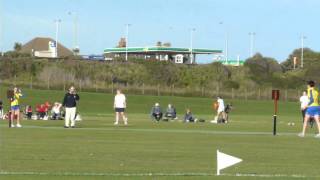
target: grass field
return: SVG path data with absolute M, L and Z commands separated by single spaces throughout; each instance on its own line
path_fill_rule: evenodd
M 125 179 L 319 179 L 320 175 L 318 164 L 320 144 L 320 140 L 313 137 L 315 129 L 308 129 L 308 137 L 300 138 L 296 135 L 301 129 L 301 122 L 299 108 L 299 104 L 295 102 L 280 102 L 279 108 L 278 135 L 274 137 L 272 131 L 273 101 L 254 101 L 224 100 L 232 103 L 234 107 L 229 124 L 223 125 L 211 124 L 207 122 L 213 118 L 211 107 L 212 99 L 202 98 L 166 97 L 127 95 L 129 126 L 114 126 L 113 103 L 113 95 L 98 93 L 80 93 L 81 99 L 78 108 L 84 120 L 78 124 L 76 129 L 63 129 L 63 121 L 23 121 L 23 128 L 7 128 L 7 121 L 0 121 L 0 155 L 0 179 Z M 206 119 L 205 123 L 190 124 L 179 122 L 169 122 L 153 123 L 149 117 L 150 107 L 156 102 L 165 105 L 172 102 L 178 110 L 178 116 L 182 118 L 184 109 L 190 107 L 197 117 Z M 64 94 L 62 91 L 55 91 L 25 90 L 25 97 L 21 103 L 34 105 L 46 101 L 61 101 Z M 243 162 L 222 171 L 223 175 L 216 177 L 216 149 L 226 153 L 242 158 Z M 5 98 L 5 88 L 0 88 L 1 99 Z M 288 126 L 287 122 L 295 122 L 296 126 Z

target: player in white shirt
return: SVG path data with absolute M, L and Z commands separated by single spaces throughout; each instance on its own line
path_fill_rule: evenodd
M 224 101 L 221 97 L 217 97 L 218 106 L 218 110 L 217 111 L 218 115 L 223 112 L 224 112 L 225 108 Z
M 301 97 L 300 98 L 301 109 L 302 117 L 303 117 L 302 122 L 304 122 L 305 114 L 309 103 L 309 99 L 306 91 L 303 91 L 303 93 Z
M 217 100 L 215 104 L 217 104 L 217 109 L 216 107 L 217 113 L 217 114 L 214 119 L 214 120 L 211 121 L 211 123 L 228 123 L 228 121 L 226 117 L 225 110 L 224 100 L 220 97 L 218 95 Z M 219 121 L 220 118 L 222 118 L 222 122 Z
M 224 100 L 220 97 L 218 95 L 217 99 L 218 107 L 217 111 L 217 115 L 218 117 L 222 116 L 222 117 L 225 121 L 225 123 L 228 123 L 226 119 L 225 112 L 225 107 Z
M 116 114 L 116 120 L 114 124 L 117 125 L 119 124 L 120 115 L 121 115 L 125 125 L 129 124 L 128 123 L 127 120 L 128 120 L 124 113 L 126 108 L 126 98 L 124 94 L 122 94 L 121 90 L 118 89 L 114 99 L 114 107 Z

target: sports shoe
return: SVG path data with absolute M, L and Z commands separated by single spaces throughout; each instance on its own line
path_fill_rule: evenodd
M 303 137 L 306 136 L 302 133 L 299 133 L 298 135 L 299 137 Z
M 210 123 L 214 123 L 216 124 L 219 123 L 215 120 L 211 120 Z
M 128 125 L 128 122 L 126 121 L 125 120 L 124 125 Z
M 13 124 L 12 123 L 10 127 L 13 128 L 16 126 Z
M 315 138 L 320 138 L 320 133 L 319 133 L 315 135 Z
M 71 126 L 71 128 L 75 128 L 75 126 Z
M 114 125 L 118 125 L 118 122 L 114 122 Z
M 64 126 L 64 128 L 69 128 L 69 126 Z
M 22 127 L 21 124 L 17 124 L 16 126 L 17 128 L 21 128 Z

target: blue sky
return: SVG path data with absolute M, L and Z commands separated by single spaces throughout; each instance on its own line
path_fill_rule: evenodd
M 129 40 L 129 46 L 152 46 L 158 41 L 169 42 L 176 47 L 190 47 L 190 28 L 196 28 L 194 35 L 194 48 L 201 48 L 224 49 L 226 36 L 228 36 L 229 44 L 229 57 L 235 59 L 239 54 L 242 59 L 249 57 L 250 47 L 250 40 L 248 32 L 256 32 L 254 51 L 259 52 L 266 56 L 274 57 L 279 61 L 284 61 L 293 50 L 300 47 L 300 37 L 302 33 L 306 36 L 305 45 L 314 50 L 319 51 L 320 34 L 318 33 L 320 29 L 319 21 L 320 13 L 319 9 L 320 5 L 320 0 L 208 0 L 56 0 L 52 1 L 40 0 L 0 0 L 0 21 L 1 29 L 0 46 L 5 50 L 12 49 L 14 42 L 25 43 L 35 37 L 55 37 L 55 28 L 54 19 L 61 19 L 59 41 L 71 49 L 73 45 L 73 18 L 67 13 L 70 11 L 77 12 L 79 20 L 79 44 L 82 54 L 101 54 L 104 48 L 115 47 L 121 37 L 125 35 L 125 24 L 130 23 Z M 201 61 L 208 61 L 207 57 L 202 57 Z

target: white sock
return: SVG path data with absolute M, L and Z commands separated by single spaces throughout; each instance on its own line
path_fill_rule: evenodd
M 120 122 L 119 121 L 119 115 L 116 115 L 116 123 Z
M 126 125 L 127 123 L 127 117 L 123 116 L 123 120 Z

